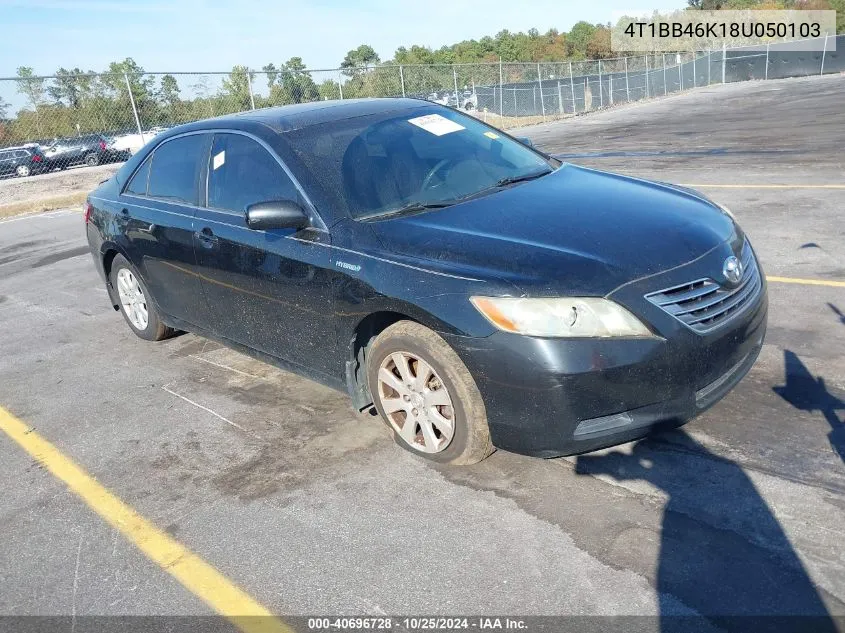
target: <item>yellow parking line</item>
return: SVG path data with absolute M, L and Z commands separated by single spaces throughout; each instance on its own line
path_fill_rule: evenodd
M 765 189 L 845 189 L 845 184 L 681 184 L 680 186 L 695 188 L 710 188 L 733 189 L 744 189 L 748 188 Z
M 810 279 L 797 278 L 773 276 L 766 276 L 767 282 L 794 284 L 813 285 L 835 287 L 845 287 L 845 281 Z
M 209 564 L 148 521 L 111 493 L 96 480 L 31 428 L 0 406 L 0 429 L 86 503 L 94 512 L 119 531 L 148 557 L 214 610 L 229 620 L 244 633 L 293 633 L 291 629 Z

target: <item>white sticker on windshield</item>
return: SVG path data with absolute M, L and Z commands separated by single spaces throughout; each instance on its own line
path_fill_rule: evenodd
M 465 127 L 438 114 L 432 114 L 414 118 L 408 120 L 408 122 L 421 128 L 437 136 L 440 136 L 465 129 Z
M 225 149 L 217 154 L 213 158 L 213 170 L 217 170 L 220 167 L 225 163 Z

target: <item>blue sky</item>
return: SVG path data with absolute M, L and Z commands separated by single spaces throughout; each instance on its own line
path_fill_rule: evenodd
M 580 20 L 607 22 L 617 10 L 639 13 L 683 7 L 686 0 L 651 0 L 652 6 L 609 0 L 473 0 L 425 0 L 405 3 L 401 0 L 311 0 L 248 2 L 216 0 L 0 0 L 0 77 L 14 76 L 17 66 L 31 66 L 37 74 L 50 75 L 59 67 L 102 71 L 110 61 L 131 57 L 148 71 L 197 71 L 228 70 L 236 63 L 258 68 L 271 61 L 278 65 L 293 56 L 301 56 L 308 68 L 336 68 L 348 50 L 364 42 L 373 46 L 383 59 L 390 58 L 399 45 L 421 44 L 433 47 L 492 34 L 505 28 L 515 32 L 536 27 L 542 32 L 552 27 L 564 31 Z

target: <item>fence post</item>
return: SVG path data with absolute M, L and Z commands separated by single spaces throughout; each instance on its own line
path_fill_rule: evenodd
M 766 47 L 765 69 L 764 79 L 767 80 L 768 78 L 769 55 L 769 51 L 770 45 L 768 41 Z
M 540 93 L 541 103 L 541 110 L 543 121 L 544 122 L 546 121 L 545 114 L 544 99 L 542 83 L 540 63 L 537 64 L 538 80 Z
M 820 76 L 823 75 L 824 69 L 824 64 L 826 55 L 826 51 L 828 38 L 828 34 L 826 31 L 825 36 L 824 45 L 822 57 L 821 59 L 821 63 Z
M 574 87 L 574 82 L 572 64 L 570 60 L 569 65 L 569 69 L 571 89 L 571 94 L 573 102 L 573 113 L 574 115 L 577 111 L 576 101 Z
M 251 110 L 255 110 L 255 104 L 253 91 L 252 87 L 251 76 L 251 71 L 247 66 L 247 77 L 249 94 L 250 98 Z
M 403 99 L 406 95 L 405 88 L 404 74 L 403 71 L 403 67 L 400 63 L 399 67 L 402 95 Z
M 456 102 L 456 108 L 460 110 L 460 98 L 458 92 L 458 86 L 456 72 L 454 64 L 452 67 L 453 71 L 453 77 L 455 94 Z
M 564 110 L 562 100 L 562 95 L 560 81 L 558 78 L 557 83 L 557 89 L 559 101 L 559 114 L 563 115 L 564 114 Z
M 601 59 L 598 62 L 598 79 L 599 83 L 600 103 L 600 108 L 603 108 L 603 87 L 602 80 L 601 63 Z
M 609 85 L 609 100 L 610 106 L 613 106 L 613 87 L 612 83 L 613 73 L 612 73 L 608 75 Z
M 711 83 L 711 65 L 712 49 L 708 49 L 708 80 L 707 85 L 709 86 Z
M 628 66 L 627 57 L 625 57 L 625 74 L 626 96 L 626 102 L 630 102 L 629 78 L 628 71 Z
M 726 76 L 726 43 L 723 42 L 722 55 L 722 84 L 725 84 Z
M 666 68 L 665 53 L 662 53 L 663 67 L 664 92 L 665 97 L 668 93 L 668 89 L 666 75 Z
M 500 119 L 503 118 L 503 78 L 502 59 L 500 56 L 499 68 L 500 82 L 499 86 L 500 106 Z M 501 126 L 501 119 L 500 124 Z
M 697 52 L 693 50 L 693 88 L 697 87 L 697 81 L 696 62 Z
M 682 58 L 680 53 L 678 53 L 676 59 L 678 64 L 679 80 L 679 92 L 683 90 L 683 85 L 682 64 L 683 66 Z
M 124 71 L 124 76 L 128 92 L 131 105 L 136 123 L 138 133 L 141 139 L 142 144 L 145 144 L 145 139 L 142 130 L 139 117 L 134 100 L 133 94 L 131 90 L 131 85 L 129 81 L 128 74 Z
M 648 54 L 645 55 L 646 73 L 645 77 L 646 91 L 646 99 L 650 98 L 649 89 L 649 74 L 650 76 Z

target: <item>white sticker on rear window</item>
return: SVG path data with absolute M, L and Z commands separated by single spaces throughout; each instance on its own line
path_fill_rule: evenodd
M 414 118 L 408 120 L 408 122 L 421 128 L 437 136 L 440 136 L 465 129 L 465 127 L 438 114 L 432 114 Z
M 225 149 L 217 154 L 213 158 L 213 170 L 217 170 L 220 167 L 225 163 Z

